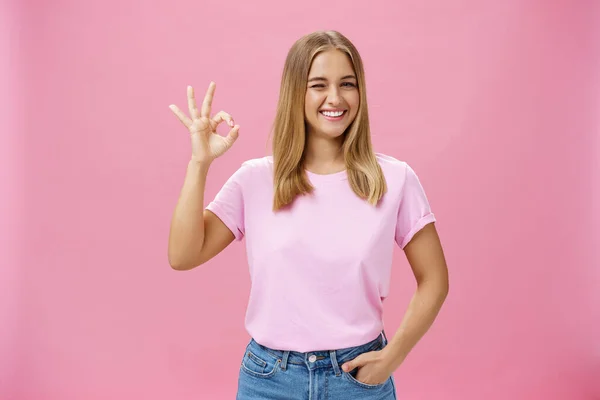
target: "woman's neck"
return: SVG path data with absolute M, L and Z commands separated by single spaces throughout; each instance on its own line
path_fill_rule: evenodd
M 342 143 L 343 145 L 343 137 L 339 137 L 334 139 L 323 137 L 316 137 L 312 135 L 308 135 L 308 140 L 305 151 L 304 164 L 304 168 L 312 172 L 319 174 L 328 174 L 338 172 L 345 169 L 345 164 Z

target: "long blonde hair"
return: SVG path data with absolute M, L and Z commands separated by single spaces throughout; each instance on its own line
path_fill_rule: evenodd
M 308 76 L 313 60 L 320 52 L 335 49 L 345 52 L 352 62 L 357 79 L 360 101 L 356 117 L 344 133 L 343 150 L 349 183 L 355 194 L 375 206 L 387 190 L 385 179 L 372 147 L 369 123 L 364 70 L 362 60 L 355 46 L 341 33 L 334 31 L 317 31 L 300 38 L 289 50 L 283 70 L 278 104 L 272 132 L 273 136 L 274 188 L 273 211 L 276 211 L 292 203 L 296 196 L 312 193 L 314 189 L 304 171 L 306 137 L 305 114 L 305 98 Z

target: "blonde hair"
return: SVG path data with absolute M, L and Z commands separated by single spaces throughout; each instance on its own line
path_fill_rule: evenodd
M 308 76 L 313 60 L 320 53 L 334 48 L 347 54 L 353 65 L 357 80 L 360 100 L 356 117 L 344 133 L 343 150 L 349 183 L 355 194 L 375 206 L 387 190 L 385 179 L 372 147 L 369 123 L 364 70 L 361 58 L 356 48 L 345 36 L 335 31 L 317 31 L 300 38 L 289 50 L 284 66 L 277 109 L 272 131 L 273 137 L 272 145 L 274 168 L 274 188 L 273 211 L 276 211 L 292 203 L 296 196 L 312 193 L 314 189 L 304 171 L 306 137 L 305 118 L 305 98 Z

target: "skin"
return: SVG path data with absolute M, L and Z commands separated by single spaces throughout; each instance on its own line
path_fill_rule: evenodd
M 212 161 L 226 152 L 238 138 L 240 126 L 234 123 L 233 116 L 223 111 L 218 112 L 211 118 L 212 103 L 216 87 L 215 83 L 211 81 L 200 110 L 197 105 L 193 88 L 188 85 L 187 94 L 189 116 L 185 115 L 176 105 L 168 106 L 190 134 L 192 152 L 183 186 L 172 217 L 169 236 L 168 257 L 170 266 L 176 270 L 189 270 L 203 264 L 218 254 L 234 240 L 234 235 L 216 215 L 209 211 L 203 209 L 206 178 Z M 225 122 L 231 127 L 229 134 L 224 137 L 216 133 L 218 125 Z

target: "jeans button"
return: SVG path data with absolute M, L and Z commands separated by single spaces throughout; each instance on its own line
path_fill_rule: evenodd
M 312 354 L 314 355 L 310 355 L 309 358 L 309 362 L 314 363 L 317 359 L 316 355 Z

